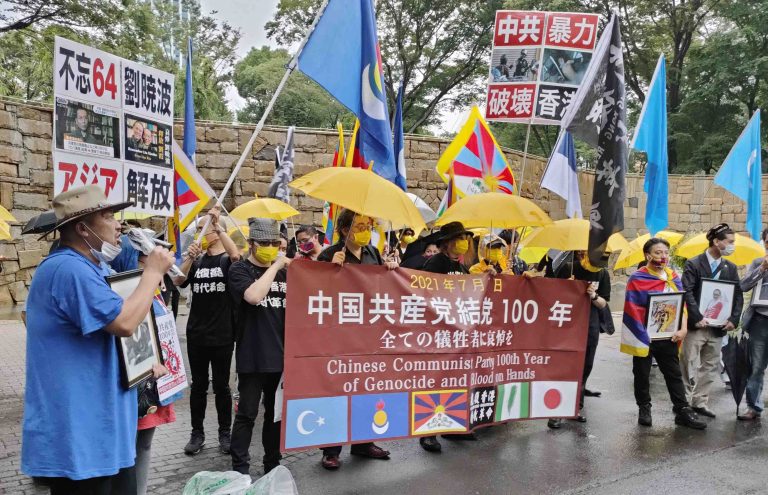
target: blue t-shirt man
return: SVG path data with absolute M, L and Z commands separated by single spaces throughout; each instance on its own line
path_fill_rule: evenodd
M 102 329 L 115 320 L 122 310 L 123 299 L 110 288 L 104 277 L 109 273 L 69 247 L 61 247 L 44 259 L 37 269 L 30 288 L 27 304 L 27 357 L 21 469 L 26 475 L 38 477 L 63 477 L 77 480 L 114 475 L 120 470 L 134 465 L 137 424 L 137 398 L 135 389 L 127 391 L 121 385 L 119 361 L 115 337 Z

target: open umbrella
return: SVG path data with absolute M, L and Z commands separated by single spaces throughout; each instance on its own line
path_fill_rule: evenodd
M 425 223 L 431 223 L 437 219 L 437 215 L 428 204 L 415 194 L 411 193 L 405 193 L 412 201 L 424 220 Z
M 549 225 L 536 229 L 521 242 L 522 248 L 541 248 L 552 249 L 563 251 L 586 250 L 588 246 L 588 241 L 590 224 L 588 220 L 574 218 L 555 221 Z M 629 242 L 619 233 L 615 233 L 608 239 L 607 251 L 613 252 L 629 248 Z
M 7 209 L 0 205 L 0 221 L 9 222 L 9 221 L 13 222 L 17 221 L 16 220 L 13 216 Z
M 751 363 L 748 345 L 749 337 L 742 329 L 740 331 L 730 334 L 728 342 L 722 349 L 722 360 L 730 380 L 732 393 L 737 406 L 737 417 L 739 413 L 739 407 L 744 394 L 749 376 L 751 372 Z
M 309 196 L 332 203 L 364 215 L 388 221 L 395 225 L 407 225 L 417 231 L 426 228 L 424 220 L 412 201 L 399 187 L 370 171 L 357 168 L 337 167 L 328 167 L 311 172 L 291 182 L 288 186 L 302 191 Z
M 757 258 L 761 258 L 765 256 L 765 249 L 761 243 L 741 234 L 735 234 L 735 250 L 733 254 L 724 258 L 739 266 L 747 265 Z M 675 254 L 685 258 L 691 258 L 704 252 L 709 245 L 704 232 L 689 239 L 677 247 Z
M 466 196 L 448 208 L 445 212 L 436 222 L 438 226 L 457 221 L 462 223 L 465 228 L 481 227 L 504 228 L 510 228 L 548 225 L 552 223 L 551 218 L 538 206 L 530 200 L 517 196 L 495 192 L 490 192 Z
M 246 221 L 251 217 L 272 219 L 280 221 L 299 214 L 299 212 L 285 202 L 272 198 L 258 198 L 240 205 L 228 214 L 235 219 Z
M 12 236 L 10 230 L 10 225 L 4 221 L 0 219 L 0 240 L 12 240 Z
M 55 225 L 57 221 L 55 214 L 53 210 L 50 210 L 33 217 L 27 222 L 22 230 L 22 234 L 41 234 L 50 231 Z
M 643 246 L 651 238 L 650 234 L 644 234 L 629 242 L 628 247 L 622 250 L 614 266 L 614 270 L 617 270 L 634 266 L 645 260 L 645 256 L 643 252 Z M 660 231 L 654 236 L 667 240 L 671 246 L 676 246 L 683 239 L 684 234 L 671 231 Z

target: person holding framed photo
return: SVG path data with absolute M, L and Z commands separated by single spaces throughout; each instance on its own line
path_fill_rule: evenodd
M 746 388 L 746 397 L 748 408 L 744 414 L 738 415 L 737 419 L 744 421 L 752 421 L 760 418 L 764 407 L 762 396 L 765 370 L 768 365 L 768 293 L 768 255 L 753 261 L 739 284 L 742 291 L 754 290 L 752 300 L 743 317 L 743 328 L 749 335 L 748 345 L 751 361 L 751 369 Z M 762 240 L 768 252 L 768 228 L 762 231 Z
M 743 304 L 743 293 L 738 284 L 739 275 L 735 264 L 723 258 L 733 253 L 735 249 L 735 234 L 728 224 L 722 223 L 710 229 L 706 235 L 709 245 L 705 252 L 686 261 L 682 279 L 688 316 L 687 325 L 689 333 L 683 342 L 682 349 L 681 369 L 687 397 L 696 413 L 714 419 L 717 415 L 707 407 L 710 389 L 719 375 L 720 357 L 723 336 L 738 326 Z
M 647 264 L 635 271 L 630 277 L 627 283 L 622 321 L 621 351 L 633 356 L 634 394 L 639 409 L 638 416 L 638 423 L 643 426 L 652 426 L 650 386 L 649 378 L 654 357 L 663 375 L 672 404 L 676 424 L 696 429 L 705 429 L 707 425 L 699 419 L 687 401 L 678 356 L 678 342 L 684 340 L 687 334 L 687 329 L 677 327 L 669 339 L 653 339 L 649 333 L 649 329 L 656 316 L 659 321 L 656 330 L 660 330 L 671 318 L 648 314 L 652 300 L 655 295 L 680 293 L 683 287 L 680 277 L 669 267 L 670 245 L 665 239 L 651 238 L 643 245 L 643 251 Z M 682 303 L 678 300 L 678 311 L 682 310 Z M 676 325 L 679 319 L 675 318 L 672 325 Z
M 149 312 L 155 291 L 174 262 L 173 254 L 161 247 L 156 247 L 147 257 L 145 269 L 137 286 L 125 300 L 110 287 L 105 277 L 109 274 L 107 263 L 120 252 L 120 225 L 114 217 L 115 212 L 131 206 L 132 202 L 110 204 L 100 187 L 93 185 L 71 189 L 56 196 L 52 202 L 57 222 L 43 237 L 58 229 L 60 233 L 60 246 L 46 257 L 36 269 L 27 299 L 27 359 L 21 464 L 22 473 L 38 478 L 49 486 L 52 494 L 91 493 L 95 494 L 136 493 L 135 448 L 138 409 L 136 389 L 126 389 L 121 384 L 121 374 L 115 337 L 131 337 Z

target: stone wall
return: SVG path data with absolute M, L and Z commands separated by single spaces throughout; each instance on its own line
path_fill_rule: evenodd
M 34 268 L 48 251 L 49 244 L 32 236 L 20 236 L 21 226 L 30 218 L 49 208 L 52 197 L 53 179 L 51 154 L 52 108 L 0 99 L 0 204 L 10 210 L 20 222 L 11 228 L 15 240 L 0 243 L 0 255 L 5 257 L 0 275 L 0 304 L 24 301 Z M 731 222 L 738 229 L 744 229 L 745 211 L 743 203 L 720 188 L 712 187 L 712 176 L 670 176 L 670 228 L 681 231 L 701 231 L 717 221 Z M 208 122 L 197 122 L 197 165 L 203 176 L 217 192 L 222 189 L 253 131 L 253 126 Z M 266 127 L 257 138 L 224 204 L 229 209 L 267 191 L 274 168 L 274 148 L 285 141 L 286 128 Z M 409 191 L 418 195 L 434 208 L 438 206 L 445 187 L 435 171 L 435 163 L 448 144 L 448 140 L 412 135 L 406 137 L 405 150 Z M 295 136 L 295 177 L 331 163 L 338 139 L 334 130 L 298 129 Z M 523 173 L 523 153 L 505 149 L 516 178 L 523 181 L 522 194 L 534 200 L 555 219 L 564 218 L 564 201 L 538 186 L 546 161 L 539 157 L 529 156 Z M 625 207 L 627 238 L 642 231 L 645 206 L 642 176 L 630 175 L 628 179 L 628 197 Z M 322 203 L 295 191 L 294 206 L 303 213 L 295 222 L 319 224 L 322 216 Z M 593 172 L 585 171 L 579 175 L 583 209 L 587 212 L 594 178 Z M 182 134 L 182 122 L 177 122 L 174 131 L 179 141 Z

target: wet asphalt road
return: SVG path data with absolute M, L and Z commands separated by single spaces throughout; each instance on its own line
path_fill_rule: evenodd
M 632 391 L 631 357 L 618 353 L 619 336 L 602 336 L 589 388 L 603 391 L 602 398 L 587 398 L 585 410 L 588 422 L 584 424 L 569 421 L 559 430 L 548 430 L 545 421 L 523 421 L 479 430 L 477 442 L 442 440 L 443 453 L 432 454 L 422 450 L 415 439 L 380 444 L 392 452 L 392 459 L 388 461 L 362 459 L 349 456 L 347 447 L 342 454 L 343 467 L 337 472 L 327 472 L 319 464 L 320 454 L 292 462 L 290 466 L 301 494 L 495 494 L 665 494 L 768 494 L 768 435 L 760 423 L 736 422 L 735 404 L 729 390 L 717 382 L 709 404 L 719 417 L 707 420 L 708 430 L 696 431 L 675 425 L 670 402 L 661 373 L 655 367 L 652 373 L 653 428 L 636 425 L 637 412 Z

